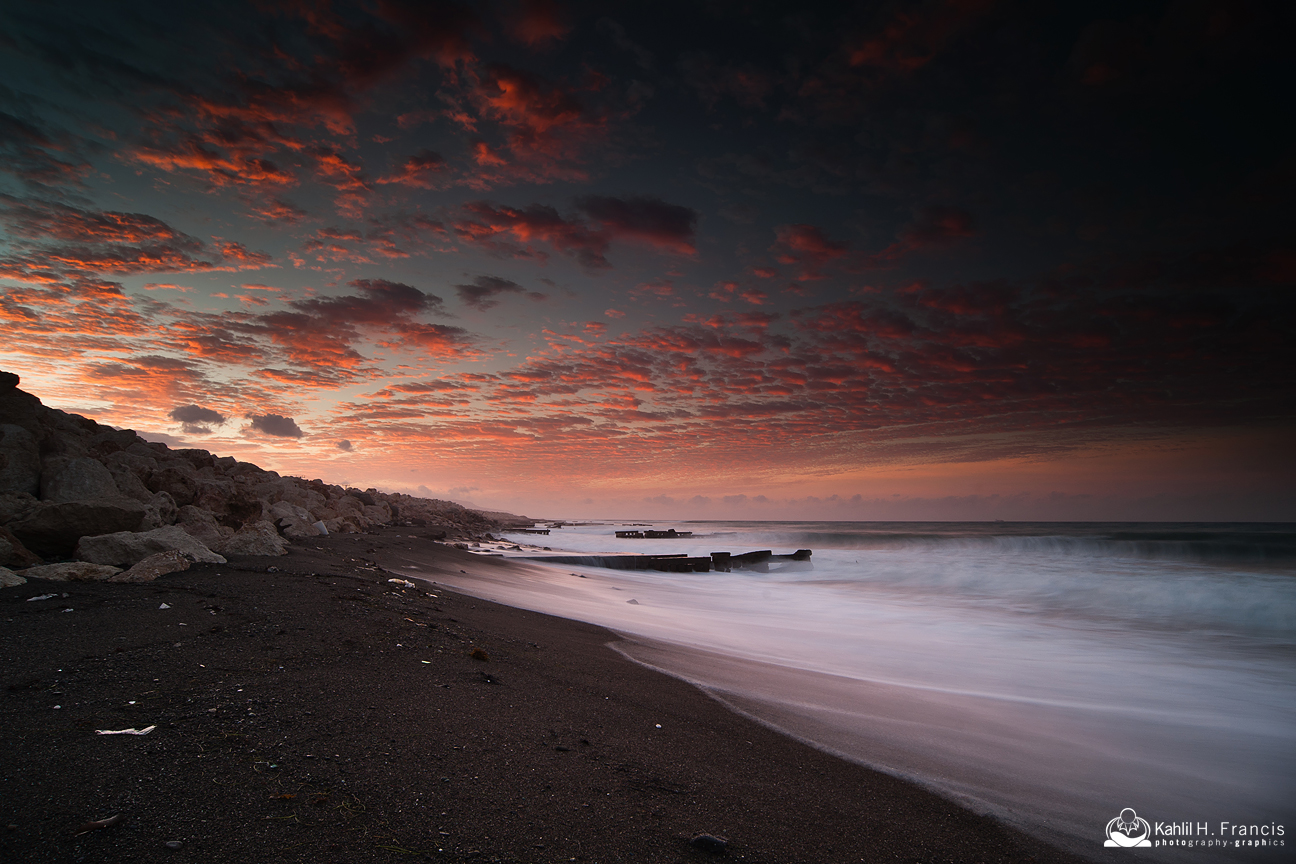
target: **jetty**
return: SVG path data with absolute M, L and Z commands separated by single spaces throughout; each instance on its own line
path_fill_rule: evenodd
M 669 539 L 691 537 L 694 533 L 690 531 L 679 532 L 674 529 L 670 529 L 663 531 L 650 529 L 641 531 L 635 530 L 621 530 L 615 532 L 616 537 L 620 539 Z
M 773 554 L 771 550 L 762 550 L 744 553 L 714 552 L 707 556 L 690 556 L 682 554 L 612 555 L 564 555 L 534 556 L 527 558 L 539 563 L 590 566 L 624 570 L 650 570 L 668 572 L 730 572 L 736 569 L 769 572 L 773 569 L 806 570 L 813 569 L 811 562 L 812 550 L 804 549 L 788 554 Z

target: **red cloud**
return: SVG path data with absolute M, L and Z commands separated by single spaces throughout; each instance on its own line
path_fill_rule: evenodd
M 866 66 L 901 72 L 910 72 L 923 66 L 971 21 L 995 5 L 995 0 L 945 0 L 925 9 L 912 8 L 895 13 L 880 31 L 857 40 L 849 50 L 849 64 L 854 67 Z
M 817 280 L 823 278 L 821 271 L 825 264 L 847 255 L 849 248 L 847 244 L 829 240 L 819 227 L 807 224 L 790 224 L 776 228 L 776 243 L 771 249 L 781 264 L 799 266 L 801 271 L 797 278 L 801 281 Z
M 520 0 L 514 10 L 505 17 L 505 26 L 510 36 L 517 41 L 530 46 L 535 46 L 551 41 L 558 41 L 565 37 L 572 27 L 559 5 L 551 0 Z
M 444 158 L 431 150 L 423 150 L 408 159 L 397 173 L 378 179 L 377 183 L 384 184 L 395 183 L 425 189 L 435 189 L 434 177 L 444 171 L 446 164 Z
M 492 205 L 486 202 L 471 202 L 462 208 L 469 217 L 454 222 L 452 229 L 460 239 L 499 254 L 545 259 L 544 253 L 536 251 L 531 244 L 537 241 L 547 243 L 559 251 L 574 257 L 584 266 L 591 269 L 603 269 L 611 266 L 604 256 L 609 244 L 607 237 L 580 223 L 563 219 L 554 208 L 538 204 L 519 209 Z M 519 247 L 503 239 L 510 237 L 524 245 Z
M 654 247 L 681 254 L 692 254 L 695 250 L 693 239 L 696 212 L 652 198 L 630 198 L 588 197 L 577 200 L 578 207 L 597 221 L 593 226 L 577 219 L 565 219 L 552 207 L 537 204 L 522 208 L 499 206 L 484 202 L 472 202 L 463 206 L 465 217 L 454 221 L 452 229 L 460 239 L 502 255 L 543 260 L 548 256 L 533 245 L 542 242 L 572 257 L 589 269 L 604 269 L 611 266 L 605 255 L 613 239 L 630 239 L 648 243 Z

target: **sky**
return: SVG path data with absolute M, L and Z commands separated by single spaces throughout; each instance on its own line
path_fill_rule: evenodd
M 911 0 L 871 3 L 629 3 L 262 0 L 246 3 L 11 3 L 0 6 L 0 363 L 47 403 L 177 446 L 197 447 L 312 479 L 437 497 L 544 518 L 942 520 L 1296 520 L 1296 228 L 1292 14 L 1287 3 Z

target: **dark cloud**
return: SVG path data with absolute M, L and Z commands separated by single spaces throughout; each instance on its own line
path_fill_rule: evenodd
M 460 239 L 503 257 L 546 260 L 548 254 L 534 246 L 536 242 L 542 242 L 573 258 L 590 270 L 605 269 L 611 266 L 605 256 L 609 243 L 608 237 L 577 220 L 564 219 L 554 207 L 538 204 L 520 208 L 493 205 L 487 202 L 472 202 L 463 206 L 464 216 L 453 223 L 453 230 Z
M 275 414 L 250 415 L 252 429 L 263 434 L 278 437 L 301 438 L 304 434 L 293 418 Z
M 529 46 L 539 46 L 562 40 L 573 28 L 565 9 L 553 0 L 515 0 L 511 8 L 506 8 L 504 18 L 505 28 L 512 39 Z
M 352 452 L 353 448 L 352 442 L 349 440 L 343 439 L 336 442 L 337 449 L 347 452 Z
M 498 296 L 505 293 L 525 293 L 525 288 L 510 280 L 492 276 L 478 276 L 469 284 L 458 284 L 454 286 L 462 302 L 482 312 L 499 305 Z
M 190 404 L 176 407 L 168 415 L 171 419 L 181 423 L 184 431 L 189 434 L 209 434 L 212 426 L 217 426 L 226 422 L 227 417 L 214 410 L 196 405 Z
M 614 237 L 638 240 L 668 251 L 689 255 L 696 253 L 695 234 L 699 214 L 690 208 L 671 204 L 654 197 L 635 197 L 621 198 L 597 196 L 577 198 L 576 205 L 581 211 L 600 223 L 603 231 Z

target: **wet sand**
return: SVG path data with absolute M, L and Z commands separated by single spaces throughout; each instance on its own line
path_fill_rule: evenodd
M 905 781 L 838 759 L 736 714 L 683 681 L 649 670 L 608 646 L 619 638 L 603 628 L 503 606 L 424 584 L 402 589 L 382 566 L 414 553 L 433 581 L 527 566 L 476 556 L 390 529 L 373 535 L 321 537 L 284 557 L 205 565 L 143 585 L 37 582 L 0 592 L 0 641 L 5 659 L 0 699 L 0 858 L 9 861 L 341 861 L 662 862 L 724 860 L 689 845 L 703 831 L 729 840 L 724 858 L 755 862 L 1077 861 L 1081 860 Z M 147 736 L 100 736 L 95 730 L 150 727 Z M 120 823 L 78 835 L 83 824 L 118 815 Z

